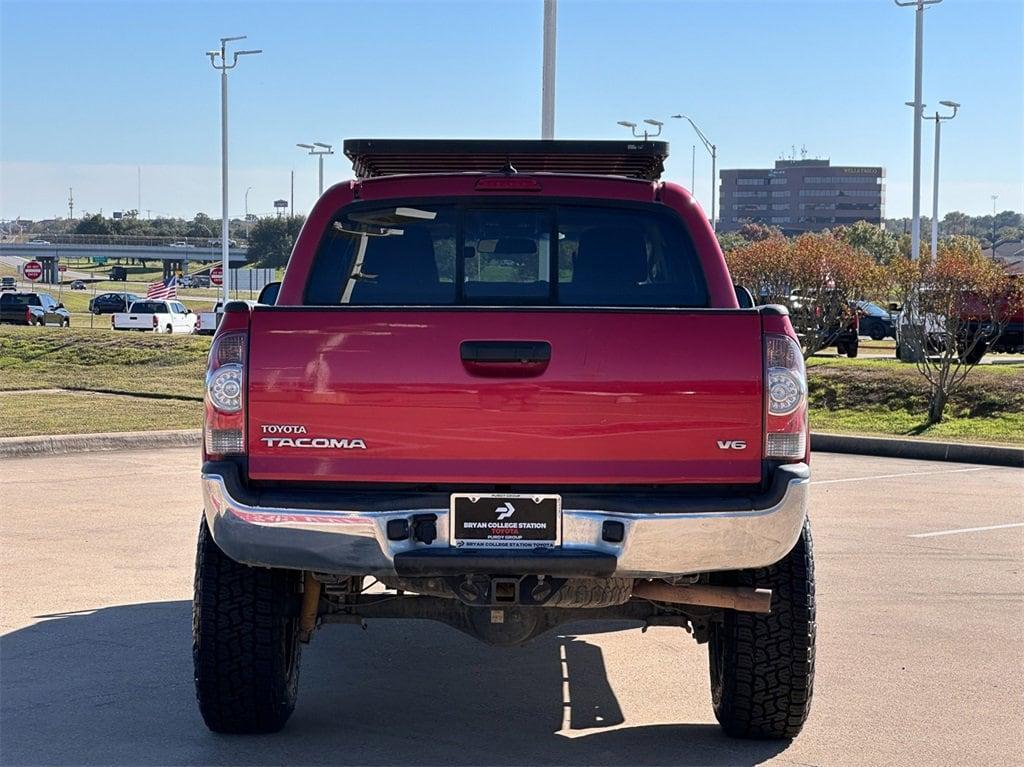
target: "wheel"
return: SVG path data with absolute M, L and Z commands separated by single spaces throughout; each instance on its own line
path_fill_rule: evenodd
M 852 344 L 847 346 L 845 353 L 848 358 L 856 358 L 858 354 L 859 346 L 856 342 Z
M 816 625 L 812 543 L 809 525 L 806 521 L 801 536 L 791 552 L 780 562 L 765 568 L 721 574 L 722 581 L 733 585 L 772 588 L 771 613 L 766 615 L 726 611 L 723 620 L 712 624 L 709 645 L 709 661 L 713 707 L 719 723 L 729 736 L 745 738 L 793 738 L 800 732 L 809 712 L 813 690 Z
M 193 613 L 193 659 L 197 700 L 203 720 L 212 731 L 223 733 L 271 733 L 281 729 L 293 711 L 296 701 L 301 649 L 298 639 L 301 573 L 297 571 L 249 567 L 229 558 L 217 547 L 204 520 L 201 524 L 197 550 Z
M 965 354 L 961 351 L 961 356 L 965 364 L 974 365 L 979 364 L 987 351 L 987 344 L 982 341 L 977 341 L 969 353 Z
M 873 324 L 870 328 L 869 337 L 875 341 L 882 341 L 886 336 L 884 328 L 877 324 Z
M 841 356 L 847 353 L 846 345 L 841 343 L 836 345 L 837 353 L 838 356 Z
M 173 333 L 173 326 L 169 323 L 166 327 L 165 331 L 168 335 Z
M 70 326 L 70 318 L 64 318 L 61 324 L 61 326 L 65 328 L 69 328 Z

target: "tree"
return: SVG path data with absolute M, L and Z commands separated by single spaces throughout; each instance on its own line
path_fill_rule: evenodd
M 940 241 L 936 260 L 924 259 L 914 263 L 904 256 L 889 265 L 889 282 L 902 296 L 904 309 L 900 320 L 901 356 L 905 358 L 910 351 L 917 370 L 928 384 L 929 406 L 926 425 L 941 423 L 949 397 L 961 387 L 971 371 L 981 359 L 989 342 L 1000 335 L 1010 317 L 1024 305 L 1024 292 L 1020 280 L 1012 281 L 995 262 L 984 256 L 977 240 L 969 237 L 949 237 Z
M 84 218 L 78 223 L 75 229 L 75 234 L 107 235 L 111 233 L 111 227 L 109 222 L 100 214 L 94 214 Z
M 886 264 L 901 254 L 902 250 L 901 238 L 898 234 L 884 230 L 878 226 L 864 221 L 860 221 L 850 226 L 837 228 L 832 234 L 852 246 L 868 254 L 877 264 Z
M 291 217 L 268 217 L 257 220 L 250 232 L 248 254 L 249 260 L 263 267 L 281 267 L 286 265 L 299 232 L 305 220 L 301 215 Z
M 758 302 L 782 304 L 789 309 L 791 321 L 799 337 L 804 357 L 809 357 L 832 341 L 838 331 L 854 318 L 854 302 L 877 295 L 880 282 L 880 269 L 869 255 L 829 233 L 808 233 L 791 240 L 780 237 L 759 240 L 725 254 L 734 280 L 751 290 Z

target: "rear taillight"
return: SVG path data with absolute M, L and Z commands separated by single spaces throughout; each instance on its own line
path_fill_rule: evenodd
M 111 314 L 110 320 L 111 328 L 115 329 L 116 326 L 115 321 L 115 315 Z
M 204 436 L 205 453 L 208 459 L 217 459 L 231 455 L 245 454 L 245 357 L 247 345 L 247 332 L 229 332 L 215 338 L 211 348 L 206 379 Z
M 805 457 L 807 433 L 807 388 L 805 366 L 799 345 L 791 337 L 781 334 L 765 334 L 766 378 L 765 457 L 769 459 L 800 460 Z
M 152 321 L 152 326 L 155 331 L 158 327 L 158 317 L 154 314 Z
M 33 316 L 30 308 L 26 308 L 26 316 L 25 318 L 26 324 L 32 324 Z

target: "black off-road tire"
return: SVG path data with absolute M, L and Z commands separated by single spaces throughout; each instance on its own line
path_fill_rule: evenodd
M 193 613 L 193 658 L 197 701 L 204 721 L 211 731 L 222 733 L 272 733 L 281 729 L 293 711 L 296 701 L 301 645 L 298 639 L 301 574 L 297 571 L 250 567 L 236 562 L 225 555 L 215 543 L 204 520 L 200 527 L 197 553 Z
M 723 621 L 712 624 L 709 645 L 709 661 L 713 704 L 716 716 L 724 731 L 732 737 L 771 739 L 793 739 L 801 730 L 809 712 L 813 690 L 816 624 L 812 542 L 809 524 L 805 523 L 801 536 L 794 548 L 783 560 L 766 568 L 722 574 L 717 583 L 772 589 L 771 614 L 764 615 L 726 610 Z
M 884 328 L 878 325 L 872 325 L 869 335 L 872 340 L 877 341 L 882 341 L 886 336 Z

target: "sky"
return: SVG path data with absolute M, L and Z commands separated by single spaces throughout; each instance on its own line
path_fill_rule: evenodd
M 68 187 L 74 187 L 75 215 L 140 208 L 144 216 L 220 213 L 220 81 L 205 55 L 222 36 L 248 34 L 244 48 L 262 48 L 263 54 L 244 58 L 230 76 L 230 215 L 250 213 L 270 214 L 275 199 L 288 199 L 294 170 L 295 210 L 305 213 L 316 199 L 316 161 L 294 146 L 297 142 L 339 144 L 350 137 L 532 138 L 540 136 L 542 0 L 267 2 L 179 2 L 175 1 L 67 2 L 0 0 L 0 219 L 67 217 Z M 688 113 L 718 147 L 719 168 L 764 167 L 792 152 L 831 158 L 833 164 L 885 166 L 887 217 L 911 214 L 912 113 L 914 11 L 887 0 L 665 0 L 560 0 L 558 7 L 556 138 L 625 138 L 617 120 L 665 119 L 664 138 L 672 145 L 666 178 L 690 187 L 694 133 L 673 113 Z M 995 193 L 999 210 L 1024 210 L 1024 3 L 1019 0 L 947 0 L 925 11 L 924 101 L 932 108 L 942 99 L 963 103 L 959 116 L 943 125 L 940 212 L 990 213 Z M 924 124 L 922 211 L 931 212 L 933 122 Z M 711 186 L 710 157 L 697 144 L 694 192 L 707 209 Z M 350 163 L 339 153 L 324 162 L 327 184 L 351 177 Z

